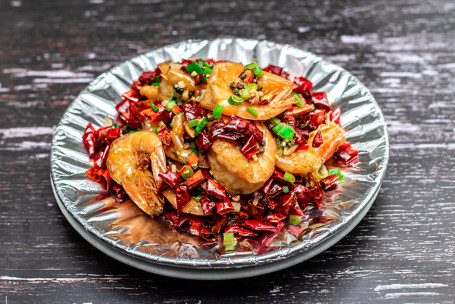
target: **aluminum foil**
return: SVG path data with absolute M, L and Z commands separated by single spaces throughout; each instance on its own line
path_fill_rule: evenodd
M 120 252 L 163 265 L 190 268 L 224 269 L 257 266 L 275 262 L 315 250 L 330 238 L 342 233 L 349 223 L 362 217 L 376 196 L 385 173 L 389 153 L 388 138 L 385 121 L 378 105 L 369 91 L 352 75 L 344 69 L 313 54 L 288 45 L 281 45 L 266 41 L 239 39 L 216 39 L 209 41 L 198 41 L 190 40 L 164 47 L 136 57 L 123 63 L 98 77 L 71 103 L 54 132 L 51 155 L 51 177 L 57 198 L 74 218 L 89 232 Z M 101 186 L 89 179 L 84 172 L 92 167 L 82 142 L 82 134 L 90 121 L 96 129 L 105 124 L 104 116 L 115 117 L 116 113 L 114 106 L 122 100 L 121 96 L 144 71 L 155 69 L 159 63 L 169 60 L 178 62 L 183 58 L 206 58 L 221 59 L 245 63 L 256 61 L 263 67 L 272 64 L 284 67 L 291 75 L 304 76 L 314 83 L 314 91 L 325 91 L 333 106 L 342 105 L 341 125 L 347 130 L 346 138 L 359 152 L 359 166 L 354 169 L 341 169 L 345 177 L 345 183 L 327 195 L 325 209 L 315 211 L 304 219 L 300 226 L 288 227 L 270 243 L 270 251 L 259 254 L 252 251 L 225 254 L 217 247 L 210 249 L 201 249 L 196 238 L 178 234 L 162 221 L 150 218 L 130 202 L 118 203 L 116 198 L 104 195 Z M 294 237 L 303 233 L 303 237 Z

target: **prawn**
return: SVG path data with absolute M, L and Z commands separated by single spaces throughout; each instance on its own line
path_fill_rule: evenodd
M 140 209 L 151 216 L 159 215 L 163 211 L 164 199 L 158 193 L 158 189 L 161 184 L 161 179 L 158 174 L 166 171 L 166 157 L 159 137 L 152 131 L 144 130 L 137 132 L 128 134 L 118 138 L 111 145 L 106 164 L 111 177 L 115 181 L 122 186 L 128 195 Z M 148 170 L 150 165 L 152 172 Z
M 335 152 L 340 145 L 345 142 L 344 129 L 336 123 L 330 121 L 328 124 L 321 125 L 318 129 L 310 133 L 308 143 L 310 147 L 306 150 L 298 150 L 287 156 L 281 156 L 278 160 L 276 166 L 283 171 L 291 173 L 303 174 L 315 171 L 319 169 Z M 322 136 L 323 141 L 322 145 L 315 149 L 312 145 L 313 140 L 318 131 L 320 131 Z
M 268 72 L 263 72 L 263 76 L 259 79 L 257 84 L 262 86 L 264 95 L 268 95 L 272 97 L 269 103 L 264 105 L 257 104 L 253 104 L 247 101 L 244 102 L 239 105 L 232 105 L 228 103 L 228 99 L 233 93 L 230 84 L 235 81 L 244 70 L 244 66 L 240 63 L 228 62 L 215 63 L 208 81 L 206 92 L 202 98 L 200 105 L 203 107 L 213 111 L 216 105 L 224 105 L 223 114 L 228 116 L 235 115 L 252 120 L 268 120 L 278 115 L 293 106 L 294 100 L 290 94 L 293 86 L 292 82 L 284 78 Z M 257 112 L 257 116 L 253 116 L 247 109 L 251 107 Z
M 248 160 L 239 150 L 234 143 L 222 140 L 218 140 L 213 143 L 210 150 L 207 155 L 212 175 L 216 180 L 224 185 L 230 191 L 234 193 L 245 194 L 249 194 L 261 188 L 274 172 L 275 166 L 277 159 L 277 145 L 275 140 L 270 132 L 262 122 L 256 122 L 256 126 L 264 133 L 265 146 L 264 147 L 264 153 L 257 155 L 257 159 L 253 158 Z

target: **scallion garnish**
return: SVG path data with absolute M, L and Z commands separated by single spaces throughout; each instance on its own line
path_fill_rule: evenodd
M 300 216 L 296 215 L 290 215 L 289 218 L 289 224 L 292 225 L 298 225 L 300 222 Z
M 235 250 L 235 248 L 237 241 L 233 233 L 223 233 L 223 244 L 225 247 L 225 251 L 231 251 Z
M 217 105 L 214 109 L 213 113 L 213 117 L 216 118 L 220 118 L 222 114 L 224 108 L 225 107 L 221 105 Z
M 248 107 L 247 110 L 249 113 L 255 117 L 259 116 L 258 115 L 258 112 L 253 108 L 252 107 Z
M 228 103 L 232 105 L 237 105 L 241 104 L 244 100 L 244 99 L 235 95 L 231 95 L 228 100 Z
M 329 170 L 329 174 L 331 175 L 333 174 L 337 174 L 339 178 L 339 182 L 342 183 L 344 183 L 344 176 L 340 171 L 338 168 L 333 169 Z
M 172 111 L 173 107 L 177 104 L 176 103 L 175 101 L 171 99 L 172 100 L 169 100 L 166 104 L 166 110 L 168 111 Z
M 188 126 L 191 128 L 197 127 L 200 121 L 199 119 L 196 119 L 192 120 L 188 122 Z
M 194 172 L 191 167 L 191 166 L 186 165 L 184 168 L 183 173 L 182 171 L 180 175 L 186 180 L 194 174 Z
M 289 193 L 290 190 L 288 186 L 283 186 L 283 193 Z
M 286 172 L 285 171 L 284 176 L 283 178 L 288 181 L 292 183 L 296 182 L 295 181 L 295 176 L 293 174 Z
M 199 123 L 195 130 L 195 135 L 196 137 L 199 133 L 204 127 L 207 123 L 208 120 L 207 117 L 204 117 Z

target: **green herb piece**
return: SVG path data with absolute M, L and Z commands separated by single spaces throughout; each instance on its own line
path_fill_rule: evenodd
M 255 89 L 256 91 L 257 87 L 257 84 L 255 83 L 250 83 L 246 85 L 245 86 L 244 88 L 248 90 Z
M 290 215 L 289 218 L 289 224 L 292 225 L 298 225 L 300 222 L 300 216 L 296 215 Z
M 261 67 L 257 66 L 253 69 L 253 73 L 256 77 L 257 78 L 261 78 L 263 76 L 263 72 Z
M 186 180 L 191 177 L 194 173 L 194 172 L 191 167 L 192 166 L 186 166 L 185 170 L 180 174 L 182 177 L 183 178 Z
M 290 141 L 293 139 L 295 132 L 293 128 L 287 125 L 285 125 L 276 133 L 281 137 L 287 139 Z M 274 130 L 275 132 L 275 128 L 276 128 L 275 126 Z M 281 125 L 283 125 L 282 123 Z
M 204 127 L 207 123 L 208 120 L 207 117 L 204 117 L 199 123 L 195 130 L 195 135 L 196 137 L 199 133 Z
M 197 127 L 200 121 L 199 119 L 196 119 L 192 120 L 188 122 L 188 126 L 191 128 Z
M 273 125 L 276 126 L 280 124 L 281 122 L 282 121 L 278 118 L 275 117 L 270 120 Z
M 172 100 L 169 100 L 166 104 L 166 110 L 168 111 L 172 111 L 173 108 L 176 104 L 176 102 Z
M 276 125 L 273 129 L 273 130 L 277 135 L 286 125 L 284 123 L 280 123 Z
M 293 174 L 286 172 L 285 171 L 284 176 L 283 178 L 288 181 L 294 183 L 295 181 L 295 176 Z
M 244 100 L 244 99 L 235 95 L 231 95 L 228 100 L 228 103 L 232 105 L 237 105 L 241 104 Z
M 242 89 L 241 92 L 241 96 L 243 100 L 247 100 L 251 98 L 252 97 L 248 90 L 246 89 Z
M 204 195 L 201 194 L 197 195 L 195 198 L 194 196 L 195 201 L 199 202 L 203 196 Z
M 257 63 L 255 62 L 253 62 L 244 66 L 244 69 L 255 69 L 253 68 L 257 67 Z
M 283 193 L 289 193 L 290 190 L 288 186 L 283 186 Z
M 151 85 L 155 86 L 158 86 L 162 83 L 160 82 L 156 82 Z
M 203 70 L 200 65 L 196 62 L 193 62 L 187 66 L 186 69 L 188 73 L 193 74 L 191 73 L 196 72 L 198 75 L 203 73 Z
M 340 171 L 338 168 L 333 169 L 329 170 L 329 174 L 331 175 L 333 174 L 337 174 L 339 178 L 339 182 L 342 183 L 344 183 L 344 176 Z
M 220 118 L 224 109 L 224 106 L 220 105 L 217 105 L 214 109 L 213 113 L 213 117 L 216 118 Z
M 225 251 L 234 251 L 237 241 L 233 233 L 223 233 L 223 244 L 225 247 Z
M 116 128 L 118 128 L 118 124 L 117 123 L 113 123 L 113 127 Z
M 252 107 L 248 107 L 247 110 L 249 113 L 255 117 L 259 116 L 258 115 L 258 112 L 253 108 Z
M 304 105 L 300 98 L 296 96 L 294 96 L 295 104 L 299 107 L 303 107 Z

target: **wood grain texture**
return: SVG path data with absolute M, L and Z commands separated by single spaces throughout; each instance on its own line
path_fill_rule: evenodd
M 0 7 L 0 303 L 248 303 L 384 303 L 422 302 L 427 303 L 453 303 L 455 296 L 455 175 L 453 167 L 455 161 L 455 3 L 449 0 L 345 1 L 204 1 L 193 3 L 183 1 L 145 0 L 36 1 L 2 0 Z M 164 45 L 191 38 L 213 38 L 227 36 L 265 39 L 294 45 L 318 54 L 350 70 L 371 90 L 381 107 L 388 123 L 391 143 L 390 164 L 379 196 L 367 216 L 350 234 L 329 250 L 310 260 L 285 270 L 256 278 L 223 282 L 202 282 L 171 279 L 133 269 L 105 256 L 82 239 L 64 219 L 53 197 L 49 179 L 49 152 L 53 129 L 68 105 L 85 85 L 103 71 L 131 57 Z

